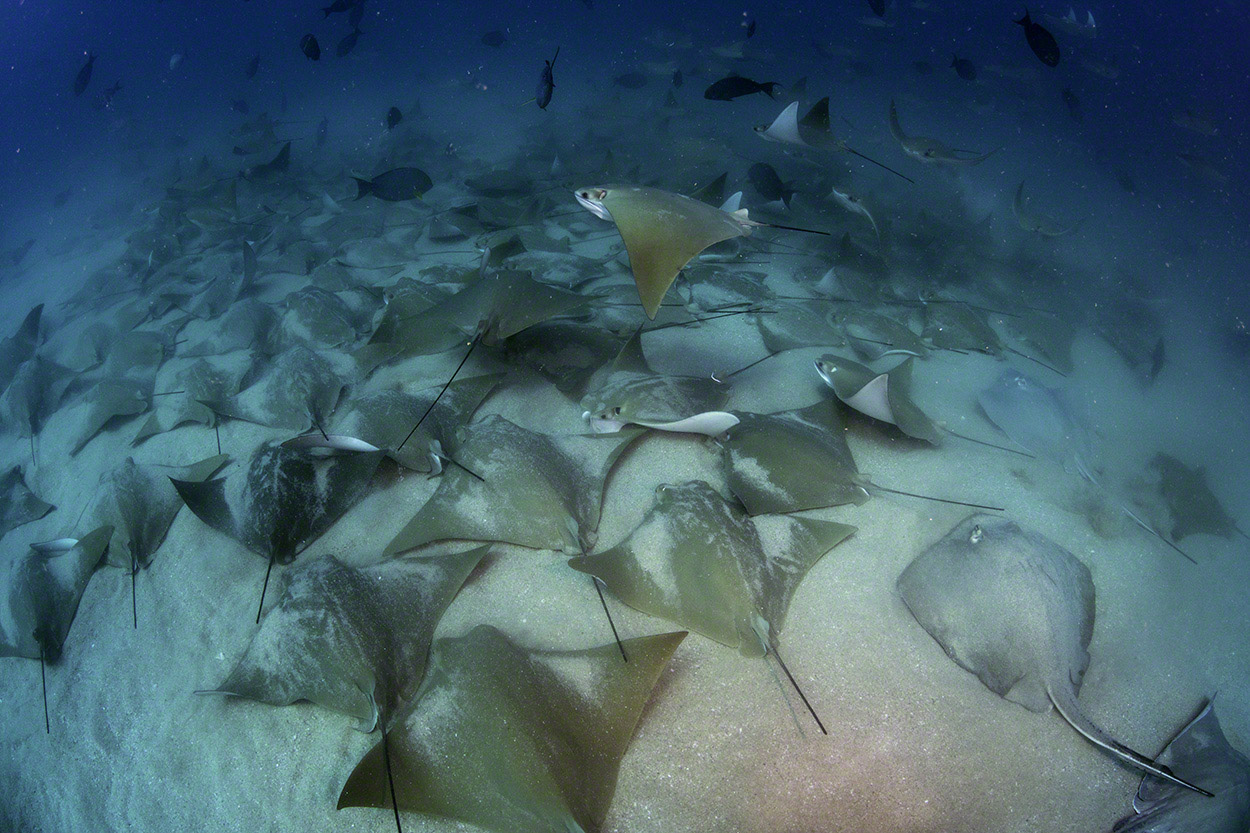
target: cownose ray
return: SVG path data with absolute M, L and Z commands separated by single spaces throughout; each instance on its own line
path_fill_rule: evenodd
M 870 222 L 876 237 L 880 242 L 880 230 L 873 216 L 860 198 L 848 192 L 841 191 L 832 186 L 830 194 L 836 202 L 849 212 L 862 216 Z
M 963 156 L 940 140 L 921 136 L 909 136 L 903 132 L 898 117 L 895 102 L 891 100 L 889 118 L 891 133 L 906 155 L 922 163 L 956 166 L 971 166 L 981 163 L 997 152 L 1000 147 L 981 155 Z
M 857 303 L 837 314 L 836 319 L 856 353 L 873 361 L 887 355 L 908 355 L 923 358 L 929 354 L 930 348 L 922 338 L 905 325 L 889 317 L 862 308 Z
M 355 568 L 330 555 L 294 567 L 287 573 L 279 601 L 265 616 L 247 648 L 226 678 L 215 689 L 198 693 L 241 697 L 281 707 L 302 700 L 357 718 L 360 732 L 382 731 L 384 754 L 393 717 L 415 693 L 423 677 L 436 626 L 461 586 L 490 548 L 480 547 L 469 551 L 430 559 L 401 558 Z
M 1044 358 L 1060 374 L 1067 375 L 1073 371 L 1072 349 L 1077 329 L 1068 321 L 1060 316 L 1023 309 L 1020 314 L 1006 319 L 1007 326 L 1029 347 Z
M 336 420 L 330 437 L 362 441 L 374 449 L 384 450 L 387 456 L 406 468 L 422 473 L 441 474 L 445 461 L 453 461 L 456 444 L 456 431 L 468 422 L 475 410 L 499 384 L 507 374 L 495 373 L 457 380 L 448 385 L 436 408 L 434 404 L 439 388 L 430 388 L 414 394 L 397 387 L 354 396 L 340 411 L 343 415 Z M 288 441 L 288 445 L 324 445 L 326 438 L 318 432 L 312 432 Z M 421 426 L 414 432 L 411 427 L 419 421 Z
M 642 431 L 635 429 L 604 437 L 579 435 L 557 436 L 532 432 L 494 414 L 461 429 L 464 437 L 458 442 L 457 467 L 447 469 L 431 497 L 387 545 L 383 554 L 392 555 L 441 540 L 498 541 L 536 549 L 582 552 L 593 545 L 597 533 L 606 478 L 617 458 Z
M 767 141 L 804 147 L 809 147 L 808 143 L 803 140 L 799 130 L 798 114 L 799 102 L 795 101 L 788 104 L 770 125 L 759 125 L 754 128 L 755 132 L 763 139 Z
M 279 337 L 284 344 L 302 343 L 315 347 L 339 348 L 354 343 L 359 335 L 359 318 L 339 295 L 316 286 L 305 286 L 288 294 L 283 302 L 286 309 L 279 328 Z
M 1178 777 L 1145 756 L 1121 744 L 1089 720 L 1076 700 L 1090 657 L 1088 651 L 1095 623 L 1095 590 L 1090 571 L 1079 559 L 1056 543 L 1005 518 L 982 514 L 969 516 L 918 557 L 901 574 L 896 585 L 904 602 L 915 618 L 957 664 L 978 677 L 992 691 L 1039 714 L 1053 707 L 1084 738 L 1123 762 L 1182 787 L 1208 795 L 1206 791 Z
M 941 300 L 924 302 L 924 325 L 921 335 L 938 349 L 974 351 L 995 355 L 1001 354 L 1004 349 L 1003 343 L 982 312 L 965 303 L 952 303 Z
M 645 314 L 653 321 L 664 296 L 680 271 L 688 262 L 709 246 L 737 237 L 750 235 L 754 229 L 763 226 L 802 231 L 811 231 L 750 220 L 746 208 L 728 213 L 691 197 L 649 187 L 611 185 L 576 189 L 574 194 L 579 204 L 601 219 L 614 222 L 623 240 Z
M 691 481 L 683 484 L 659 486 L 654 503 L 637 528 L 616 546 L 599 553 L 575 557 L 568 563 L 576 570 L 590 574 L 629 606 L 687 628 L 732 648 L 749 657 L 777 656 L 777 640 L 795 589 L 816 561 L 857 530 L 852 526 L 809 518 L 781 517 L 775 520 L 784 526 L 777 548 L 766 551 L 755 521 L 735 503 L 724 498 L 704 481 Z M 813 709 L 811 713 L 827 735 Z
M 878 485 L 859 471 L 846 440 L 844 427 L 832 402 L 824 401 L 804 408 L 772 414 L 739 413 L 740 423 L 729 429 L 721 444 L 723 465 L 728 488 L 751 515 L 784 514 L 851 503 L 862 504 L 877 490 L 946 503 L 996 511 L 1000 508 L 902 491 Z
M 1204 833 L 1242 833 L 1250 828 L 1250 760 L 1228 742 L 1216 716 L 1213 702 L 1208 702 L 1195 719 L 1171 740 L 1155 762 L 1191 781 L 1203 784 L 1215 793 L 1215 797 L 1205 797 L 1149 775 L 1144 776 L 1132 803 L 1134 814 L 1121 819 L 1113 829 L 1113 833 L 1188 833 L 1195 830 Z
M 147 568 L 166 535 L 183 502 L 171 483 L 171 477 L 187 482 L 201 482 L 216 473 L 228 460 L 227 455 L 217 455 L 185 467 L 169 467 L 138 464 L 129 456 L 117 467 L 101 475 L 88 515 L 95 525 L 109 525 L 113 530 L 106 562 L 111 566 L 127 569 L 131 576 L 132 622 L 137 629 L 136 579 L 139 570 Z
M 1076 230 L 1080 225 L 1080 221 L 1068 225 L 1064 225 L 1052 218 L 1039 212 L 1032 210 L 1024 196 L 1024 182 L 1022 181 L 1015 191 L 1013 202 L 1013 215 L 1021 228 L 1044 237 L 1057 237 L 1069 234 Z
M 36 355 L 22 363 L 8 386 L 0 397 L 0 417 L 8 427 L 22 437 L 31 439 L 32 460 L 34 456 L 34 437 L 40 433 L 45 422 L 59 407 L 66 391 L 73 382 L 77 374 L 67 368 Z
M 322 450 L 293 449 L 278 443 L 264 443 L 253 452 L 245 468 L 212 480 L 196 481 L 171 480 L 180 497 L 202 522 L 266 559 L 268 563 L 257 612 L 258 623 L 263 609 L 265 592 L 274 563 L 289 563 L 362 498 L 384 454 L 380 451 L 326 453 Z
M 56 508 L 39 497 L 27 486 L 20 465 L 14 465 L 0 477 L 0 537 L 21 525 L 40 519 Z
M 268 364 L 254 383 L 237 394 L 221 399 L 203 401 L 217 416 L 241 420 L 274 428 L 302 431 L 314 426 L 323 425 L 336 406 L 347 379 L 329 358 L 302 345 L 296 345 L 284 351 Z
M 126 378 L 101 379 L 85 396 L 86 411 L 71 447 L 70 454 L 75 456 L 91 440 L 108 426 L 114 419 L 132 417 L 146 412 L 151 405 L 152 389 L 150 383 Z
M 251 349 L 263 354 L 271 354 L 276 341 L 276 331 L 280 319 L 273 307 L 254 298 L 245 298 L 231 305 L 222 317 L 211 325 L 206 324 L 198 328 L 202 335 L 198 335 L 189 345 L 179 350 L 179 356 L 184 358 L 220 355 L 242 349 Z
M 524 647 L 493 627 L 481 625 L 463 636 L 435 641 L 420 690 L 389 732 L 388 747 L 378 742 L 359 762 L 342 788 L 337 807 L 391 807 L 392 782 L 398 809 L 466 822 L 481 828 L 512 833 L 595 833 L 603 828 L 613 796 L 620 765 L 651 692 L 685 633 L 670 633 L 625 641 L 630 661 L 622 663 L 615 644 L 580 650 L 543 650 Z
M 47 704 L 45 665 L 59 661 L 81 597 L 108 545 L 113 529 L 104 525 L 79 538 L 65 538 L 29 546 L 23 554 L 9 552 L 0 568 L 4 574 L 5 595 L 0 601 L 0 657 L 13 656 L 40 660 L 46 732 L 50 732 Z
M 650 365 L 641 348 L 641 327 L 618 353 L 607 373 L 582 399 L 583 415 L 595 433 L 614 433 L 631 424 L 662 431 L 699 433 L 715 437 L 737 423 L 737 417 L 720 409 L 729 397 L 728 385 L 713 378 L 659 374 Z
M 258 271 L 258 260 L 254 248 L 245 240 L 241 242 L 242 254 L 242 268 L 236 271 L 232 267 L 228 274 L 215 276 L 197 296 L 188 308 L 188 312 L 198 318 L 205 319 L 217 319 L 243 296 L 255 290 L 255 284 Z
M 245 377 L 251 371 L 251 356 L 238 356 L 227 359 L 218 358 L 212 361 L 201 357 L 176 373 L 174 386 L 180 393 L 163 398 L 137 432 L 131 443 L 136 445 L 153 436 L 170 431 L 186 423 L 197 423 L 211 428 L 216 425 L 217 414 L 203 402 L 224 401 L 239 393 Z
M 1180 460 L 1165 453 L 1157 453 L 1148 466 L 1159 473 L 1159 491 L 1172 517 L 1171 538 L 1176 542 L 1196 532 L 1229 537 L 1236 533 L 1250 538 L 1228 513 L 1208 485 L 1205 469 L 1200 466 L 1190 468 Z
M 819 346 L 837 349 L 846 345 L 846 338 L 840 330 L 832 325 L 825 309 L 825 301 L 801 300 L 777 300 L 771 314 L 757 316 L 757 324 L 763 344 L 771 355 L 789 350 Z
M 593 375 L 604 368 L 620 350 L 625 339 L 612 330 L 596 324 L 565 320 L 552 320 L 540 323 L 511 338 L 502 346 L 501 357 L 509 364 L 525 366 L 547 379 L 563 394 L 577 400 L 584 394 Z
M 0 394 L 6 389 L 12 381 L 20 365 L 29 360 L 34 355 L 39 343 L 39 334 L 43 304 L 39 304 L 30 310 L 15 333 L 0 340 Z
M 849 146 L 846 141 L 835 136 L 832 131 L 830 121 L 829 98 L 827 95 L 815 103 L 803 118 L 797 120 L 795 131 L 802 142 L 807 146 L 842 152 L 850 153 L 911 183 L 915 184 L 912 178 Z

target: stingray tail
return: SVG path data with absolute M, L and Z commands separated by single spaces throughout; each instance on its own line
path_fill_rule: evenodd
M 1166 781 L 1209 797 L 1213 794 L 1176 776 L 1166 767 L 1120 743 L 1094 724 L 1084 715 L 1076 701 L 1074 693 L 1069 685 L 1057 686 L 1047 685 L 1047 694 L 1061 716 L 1079 733 L 1089 741 L 1125 763 Z

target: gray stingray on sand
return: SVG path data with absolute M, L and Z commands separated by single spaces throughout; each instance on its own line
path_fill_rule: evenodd
M 938 164 L 954 166 L 971 166 L 981 163 L 998 151 L 999 147 L 984 154 L 962 155 L 969 152 L 955 150 L 940 140 L 921 136 L 909 136 L 903 132 L 898 117 L 895 102 L 891 100 L 889 118 L 891 133 L 906 155 L 918 161 L 930 164 Z
M 1062 391 L 1045 386 L 1017 370 L 1010 368 L 1003 371 L 995 382 L 978 396 L 978 401 L 987 417 L 1015 443 L 1030 453 L 1049 459 L 1066 467 L 1070 465 L 1091 482 L 1096 482 L 1090 467 L 1090 446 L 1088 430 Z
M 992 691 L 1035 712 L 1047 712 L 1052 705 L 1079 734 L 1120 760 L 1180 786 L 1210 795 L 1112 738 L 1084 715 L 1076 699 L 1090 657 L 1087 650 L 1094 631 L 1095 589 L 1089 569 L 1071 553 L 1045 537 L 1001 517 L 977 513 L 964 520 L 912 562 L 899 577 L 896 585 L 904 602 L 918 622 L 958 665 L 974 674 Z
M 1243 833 L 1250 828 L 1250 759 L 1229 744 L 1223 733 L 1211 701 L 1167 746 L 1155 761 L 1184 777 L 1203 784 L 1216 794 L 1212 799 L 1149 775 L 1144 776 L 1133 802 L 1134 814 L 1118 821 L 1112 833 Z

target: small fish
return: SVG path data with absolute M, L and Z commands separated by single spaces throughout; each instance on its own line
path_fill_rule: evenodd
M 356 46 L 359 37 L 362 32 L 357 27 L 351 32 L 342 38 L 336 46 L 336 56 L 342 58 L 350 54 Z
M 962 79 L 968 81 L 974 81 L 977 75 L 977 71 L 975 65 L 970 60 L 954 55 L 950 67 L 955 69 L 958 76 Z
M 536 101 L 540 109 L 546 109 L 551 100 L 554 88 L 553 69 L 559 53 L 559 46 L 551 60 L 545 62 L 536 91 Z
M 1072 119 L 1079 123 L 1083 121 L 1083 112 L 1078 98 L 1071 88 L 1065 88 L 1062 92 L 1062 99 L 1066 106 Z
M 753 18 L 743 23 L 746 29 L 746 38 L 749 39 L 753 36 L 756 30 L 756 22 Z
M 249 79 L 253 78 L 259 69 L 260 55 L 256 54 L 250 58 L 245 67 L 245 77 Z
M 480 40 L 485 45 L 494 48 L 499 48 L 507 42 L 506 34 L 502 31 L 497 30 L 493 30 L 482 35 Z
M 117 93 L 123 88 L 119 80 L 104 90 L 102 96 L 103 104 L 106 109 L 112 109 L 113 102 Z
M 1042 63 L 1050 67 L 1055 67 L 1059 63 L 1060 55 L 1058 44 L 1051 32 L 1031 19 L 1027 7 L 1023 18 L 1014 22 L 1025 27 L 1026 41 L 1034 53 Z
M 639 89 L 647 85 L 648 79 L 644 74 L 637 72 L 632 72 L 618 76 L 613 79 L 613 84 L 628 89 Z
M 318 42 L 314 35 L 310 34 L 305 34 L 300 41 L 300 48 L 303 53 L 309 60 L 318 61 L 321 54 L 321 50 Z
M 184 55 L 180 53 L 174 53 L 171 57 L 168 65 L 170 71 L 175 71 L 184 59 Z
M 775 82 L 757 82 L 741 76 L 732 75 L 715 82 L 705 90 L 704 98 L 710 100 L 729 101 L 739 97 L 762 92 L 774 99 L 774 89 L 779 85 Z
M 236 100 L 231 100 L 231 106 L 234 111 L 245 115 L 250 112 L 250 108 L 246 101 L 241 99 Z
M 388 111 L 386 117 L 387 130 L 393 129 L 400 124 L 403 119 L 403 114 L 398 108 L 393 106 Z
M 79 97 L 86 89 L 90 82 L 92 75 L 93 65 L 96 58 L 94 54 L 89 53 L 86 63 L 82 67 L 77 74 L 73 86 L 74 94 Z
M 419 199 L 432 187 L 432 182 L 426 173 L 414 167 L 400 167 L 385 172 L 369 180 L 353 177 L 359 190 L 355 198 L 357 201 L 368 195 L 372 195 L 382 200 L 395 202 Z
M 675 88 L 679 88 L 683 85 L 684 81 L 682 73 L 680 69 L 678 69 L 673 73 L 672 80 L 672 86 Z

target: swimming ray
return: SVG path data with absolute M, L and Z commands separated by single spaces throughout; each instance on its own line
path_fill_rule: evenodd
M 524 365 L 547 379 L 564 395 L 577 399 L 583 395 L 592 376 L 606 365 L 620 350 L 624 339 L 610 329 L 600 325 L 563 320 L 550 320 L 535 325 L 512 337 L 503 345 L 502 358 L 509 363 Z
M 976 675 L 991 691 L 1034 712 L 1047 712 L 1053 705 L 1062 717 L 1087 740 L 1124 762 L 1185 788 L 1209 794 L 1114 739 L 1086 718 L 1076 700 L 1090 658 L 1087 650 L 1093 634 L 1095 589 L 1089 569 L 1068 551 L 1038 533 L 1024 530 L 1009 519 L 987 515 L 972 515 L 918 557 L 901 573 L 896 586 L 912 615 L 958 665 Z
M 729 396 L 729 386 L 712 378 L 658 374 L 652 369 L 641 348 L 641 327 L 618 353 L 606 375 L 582 399 L 583 415 L 595 433 L 612 433 L 633 425 L 665 431 L 700 433 L 715 436 L 738 422 L 736 417 L 720 409 Z
M 43 304 L 39 304 L 29 311 L 16 332 L 11 336 L 0 339 L 0 393 L 7 389 L 14 378 L 19 367 L 33 357 L 39 344 L 39 334 Z
M 816 361 L 817 372 L 845 405 L 870 417 L 894 425 L 907 436 L 936 445 L 940 444 L 940 429 L 913 401 L 910 394 L 912 358 L 908 358 L 886 373 L 876 373 L 869 368 L 845 358 L 829 355 Z
M 973 166 L 986 160 L 1002 148 L 997 148 L 981 155 L 961 156 L 959 152 L 937 139 L 919 136 L 909 136 L 903 132 L 897 114 L 895 102 L 891 99 L 890 110 L 890 126 L 892 135 L 899 143 L 906 155 L 918 161 L 929 164 L 941 164 L 955 166 Z
M 798 113 L 799 101 L 794 101 L 787 106 L 774 120 L 770 125 L 760 125 L 755 127 L 755 132 L 767 141 L 804 147 L 809 147 L 801 136 L 799 129 Z
M 317 452 L 290 448 L 276 443 L 265 443 L 252 454 L 245 468 L 214 480 L 194 481 L 171 480 L 180 497 L 201 521 L 269 561 L 265 577 L 266 588 L 273 563 L 289 563 L 362 498 L 383 455 L 382 451 L 341 453 L 327 456 Z M 263 587 L 256 621 L 263 608 L 265 591 Z
M 45 722 L 45 730 L 51 732 L 48 717 L 45 665 L 56 663 L 60 658 L 82 595 L 108 545 L 112 530 L 106 526 L 93 530 L 80 539 L 68 538 L 27 547 L 23 555 L 10 552 L 2 564 L 4 593 L 0 603 L 0 657 L 21 657 L 40 660 Z
M 1191 830 L 1209 833 L 1240 833 L 1250 827 L 1250 760 L 1227 742 L 1213 708 L 1213 702 L 1208 702 L 1201 712 L 1174 737 L 1155 760 L 1160 765 L 1192 782 L 1201 783 L 1215 793 L 1215 797 L 1206 797 L 1150 775 L 1144 776 L 1132 803 L 1134 814 L 1120 820 L 1113 829 L 1113 833 L 1186 833 Z
M 817 346 L 836 348 L 845 346 L 847 340 L 840 329 L 832 326 L 825 309 L 828 305 L 822 301 L 782 301 L 774 303 L 772 314 L 758 316 L 757 323 L 764 346 L 771 354 L 789 350 Z
M 597 533 L 606 478 L 614 462 L 641 431 L 626 431 L 612 437 L 554 436 L 529 431 L 500 416 L 492 415 L 465 428 L 455 457 L 460 466 L 446 470 L 431 498 L 386 546 L 383 554 L 392 555 L 440 540 L 498 541 L 538 549 L 580 552 L 593 545 Z
M 118 467 L 102 475 L 88 514 L 96 526 L 109 526 L 112 530 L 106 562 L 111 566 L 127 569 L 131 577 L 132 621 L 137 628 L 137 606 L 135 587 L 138 570 L 147 568 L 164 539 L 183 502 L 171 482 L 171 477 L 190 482 L 202 482 L 217 472 L 228 460 L 227 455 L 217 455 L 186 467 L 160 467 L 137 464 L 130 456 Z
M 1026 345 L 1038 353 L 1057 370 L 1065 375 L 1073 371 L 1072 348 L 1076 333 L 1075 327 L 1066 320 L 1058 316 L 1024 310 L 1019 315 L 1007 319 L 1006 323 L 1009 328 L 1019 335 Z
M 0 477 L 0 537 L 24 524 L 40 519 L 56 508 L 39 497 L 27 486 L 20 465 L 15 465 Z
M 941 349 L 970 350 L 996 355 L 1002 354 L 1003 345 L 997 334 L 988 323 L 983 314 L 964 303 L 929 302 L 924 305 L 924 328 L 921 335 L 934 346 Z
M 1178 459 L 1165 453 L 1157 453 L 1148 465 L 1159 474 L 1159 492 L 1171 515 L 1172 525 L 1169 533 L 1173 541 L 1178 541 L 1198 532 L 1230 538 L 1235 533 L 1247 537 L 1237 523 L 1228 513 L 1208 485 L 1205 470 L 1202 466 L 1190 468 Z
M 302 345 L 296 345 L 279 354 L 256 382 L 236 395 L 214 400 L 203 400 L 204 404 L 218 416 L 242 420 L 274 428 L 302 431 L 317 425 L 323 425 L 334 410 L 347 380 L 330 360 Z
M 856 353 L 873 361 L 886 355 L 909 355 L 923 358 L 931 351 L 922 338 L 906 326 L 888 317 L 852 305 L 838 314 L 837 319 Z
M 1044 237 L 1057 237 L 1069 234 L 1076 230 L 1080 225 L 1080 221 L 1066 226 L 1061 224 L 1056 220 L 1029 208 L 1028 203 L 1023 194 L 1024 185 L 1023 180 L 1015 191 L 1013 202 L 1013 215 L 1021 228 Z
M 623 644 L 631 661 L 622 663 L 616 644 L 575 651 L 535 650 L 518 645 L 498 630 L 482 624 L 462 637 L 439 639 L 432 648 L 424 681 L 414 700 L 385 739 L 363 756 L 342 788 L 337 807 L 390 807 L 392 791 L 399 809 L 466 822 L 482 828 L 513 833 L 550 833 L 554 831 L 597 831 L 603 828 L 615 789 L 618 770 L 651 691 L 685 633 L 674 633 L 628 640 Z
M 1092 467 L 1092 452 L 1087 428 L 1061 390 L 1043 385 L 1015 369 L 1003 370 L 996 382 L 979 395 L 978 402 L 990 421 L 1018 446 L 1031 453 L 1051 460 L 1066 468 L 1072 467 L 1085 478 L 1096 483 Z
M 808 112 L 797 124 L 797 132 L 801 140 L 807 145 L 828 150 L 850 153 L 911 183 L 915 182 L 912 178 L 849 146 L 846 141 L 836 137 L 832 132 L 830 122 L 829 99 L 827 95 L 815 103 Z

